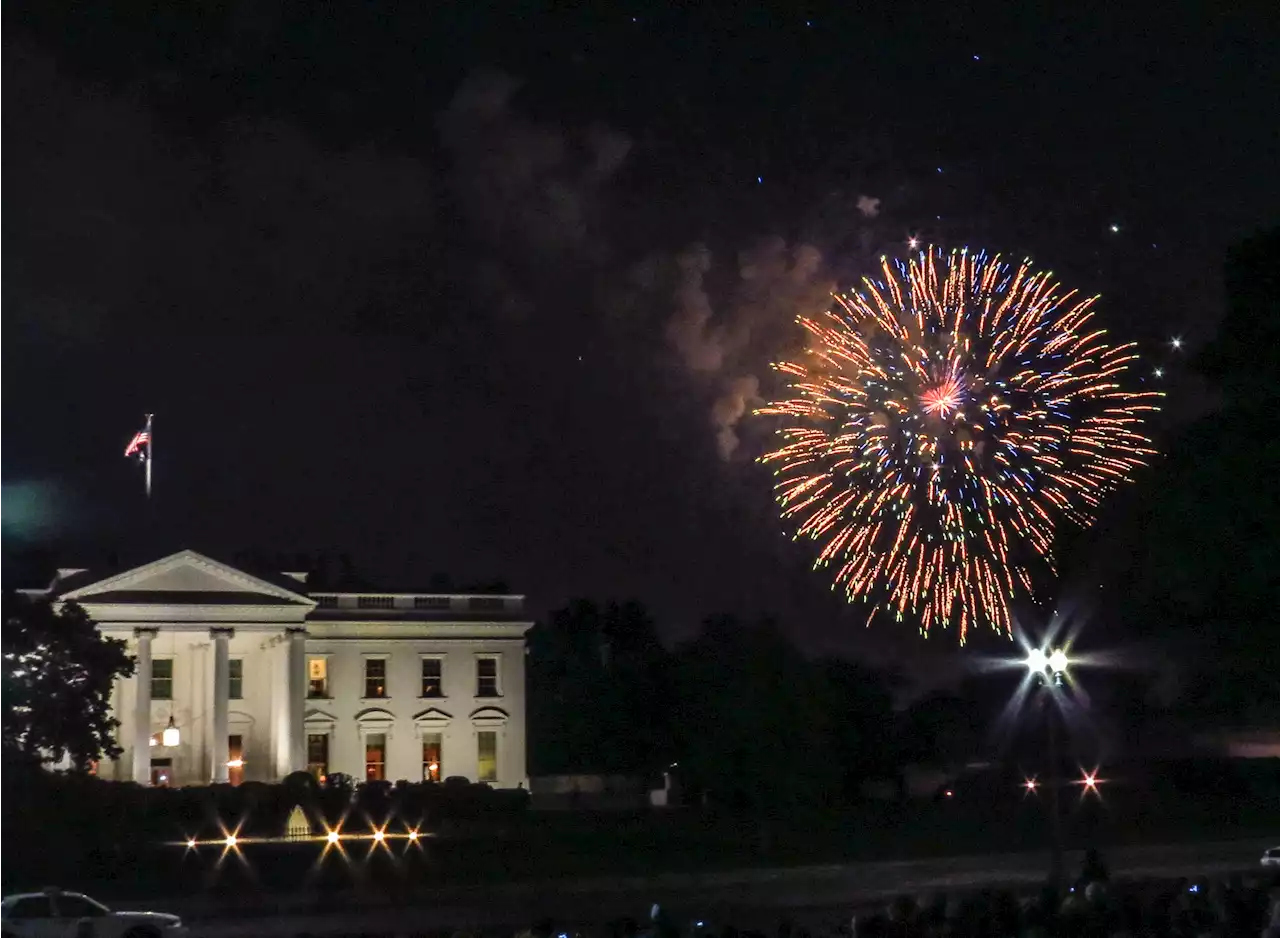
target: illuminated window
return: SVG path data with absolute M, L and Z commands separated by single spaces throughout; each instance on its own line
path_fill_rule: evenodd
M 172 783 L 172 760 L 168 758 L 152 758 L 151 763 L 151 785 L 157 787 L 169 787 Z
M 244 779 L 244 754 L 243 737 L 239 735 L 229 735 L 228 740 L 228 778 L 231 785 L 236 786 L 240 785 Z
M 244 663 L 243 659 L 229 659 L 228 699 L 233 700 L 243 700 L 243 683 Z
M 323 779 L 328 775 L 329 753 L 329 734 L 307 734 L 307 771 L 319 780 Z
M 151 688 L 151 700 L 173 700 L 173 659 L 155 659 L 152 663 Z
M 378 699 L 387 697 L 386 682 L 387 662 L 385 658 L 366 658 L 365 663 L 365 686 L 364 699 Z
M 365 777 L 367 781 L 383 780 L 385 776 L 386 734 L 369 734 L 365 736 Z
M 451 606 L 451 598 L 448 596 L 418 596 L 414 598 L 414 608 L 418 610 L 448 610 Z
M 422 682 L 421 697 L 426 698 L 437 698 L 443 696 L 442 683 L 442 660 L 437 657 L 424 657 L 421 662 L 422 672 Z
M 442 734 L 437 733 L 423 734 L 422 753 L 422 777 L 424 781 L 440 782 L 442 767 Z
M 322 657 L 308 659 L 308 698 L 329 698 L 327 667 L 327 659 Z
M 477 781 L 482 782 L 497 782 L 497 733 L 493 731 L 481 731 L 477 734 L 478 744 L 478 762 Z
M 394 608 L 394 597 L 388 596 L 360 596 L 358 599 L 358 608 L 365 609 L 390 609 Z
M 495 697 L 500 696 L 498 680 L 498 657 L 481 657 L 476 660 L 477 692 L 476 697 Z

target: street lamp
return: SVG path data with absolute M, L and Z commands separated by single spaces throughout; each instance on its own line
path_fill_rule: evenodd
M 1028 651 L 1025 663 L 1033 679 L 1038 681 L 1041 687 L 1042 700 L 1047 726 L 1049 766 L 1048 784 L 1050 797 L 1049 805 L 1052 839 L 1050 878 L 1055 887 L 1061 884 L 1063 869 L 1063 850 L 1060 813 L 1060 784 L 1057 746 L 1057 721 L 1049 702 L 1053 695 L 1053 689 L 1062 686 L 1070 661 L 1065 651 L 1061 648 L 1037 649 Z

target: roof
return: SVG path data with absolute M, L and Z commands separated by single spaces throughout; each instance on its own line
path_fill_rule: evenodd
M 112 590 L 87 597 L 82 602 L 92 604 L 145 604 L 149 603 L 164 604 L 223 605 L 274 605 L 285 606 L 294 605 L 291 601 L 268 594 L 249 592 L 173 591 L 126 590 Z

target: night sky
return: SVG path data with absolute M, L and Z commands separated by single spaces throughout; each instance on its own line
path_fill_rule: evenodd
M 768 474 L 754 464 L 768 429 L 742 414 L 753 377 L 770 393 L 769 362 L 797 346 L 796 306 L 872 269 L 881 253 L 903 253 L 907 236 L 1030 257 L 1085 293 L 1102 292 L 1102 315 L 1117 336 L 1139 340 L 1170 395 L 1162 433 L 1213 404 L 1211 390 L 1191 373 L 1188 354 L 1212 334 L 1222 309 L 1221 266 L 1227 245 L 1280 216 L 1279 19 L 1262 3 L 1232 15 L 1093 13 L 975 17 L 959 6 L 889 5 L 880 13 L 713 14 L 628 4 L 606 14 L 486 13 L 483 6 L 250 3 L 164 6 L 159 13 L 8 3 L 4 35 L 4 527 L 7 547 L 54 545 L 66 563 L 187 545 L 212 552 L 339 550 L 388 586 L 423 585 L 438 571 L 463 581 L 503 579 L 543 611 L 578 595 L 643 599 L 671 638 L 690 634 L 705 613 L 775 614 L 807 648 L 936 658 L 956 642 L 882 624 L 865 631 L 866 610 L 847 611 L 776 519 Z M 140 469 L 120 455 L 147 410 L 156 412 L 155 498 L 144 505 Z M 709 311 L 722 339 L 693 344 L 686 326 Z

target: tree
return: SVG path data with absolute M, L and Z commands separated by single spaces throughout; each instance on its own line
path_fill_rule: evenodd
M 1215 721 L 1271 722 L 1280 717 L 1280 679 L 1271 662 L 1278 641 L 1273 606 L 1280 582 L 1272 551 L 1280 539 L 1280 502 L 1271 473 L 1280 458 L 1280 262 L 1280 228 L 1236 245 L 1225 266 L 1229 309 L 1216 339 L 1204 351 L 1198 364 L 1223 392 L 1222 407 L 1181 434 L 1147 489 L 1131 553 L 1134 558 L 1122 596 L 1126 617 L 1146 636 L 1170 642 L 1187 668 L 1189 715 Z
M 578 600 L 531 629 L 528 642 L 529 726 L 534 773 L 571 773 L 608 772 L 649 775 L 671 762 L 670 715 L 670 656 L 657 639 L 654 623 L 645 608 L 636 602 L 606 604 L 603 608 L 590 601 Z
M 121 754 L 113 734 L 119 724 L 110 714 L 110 697 L 115 679 L 133 674 L 134 664 L 123 641 L 102 636 L 82 608 L 69 602 L 56 609 L 49 601 L 34 601 L 19 593 L 8 593 L 4 599 L 3 662 L 3 746 L 6 756 L 16 756 L 31 762 L 59 761 L 68 756 L 75 769 L 86 770 L 93 761 Z
M 677 651 L 677 730 L 680 753 L 680 776 L 694 789 L 704 791 L 712 800 L 745 814 L 774 815 L 790 810 L 827 804 L 840 785 L 840 767 L 831 756 L 832 709 L 819 671 L 797 651 L 774 624 L 767 621 L 752 627 L 743 626 L 728 616 L 708 619 L 700 636 Z

